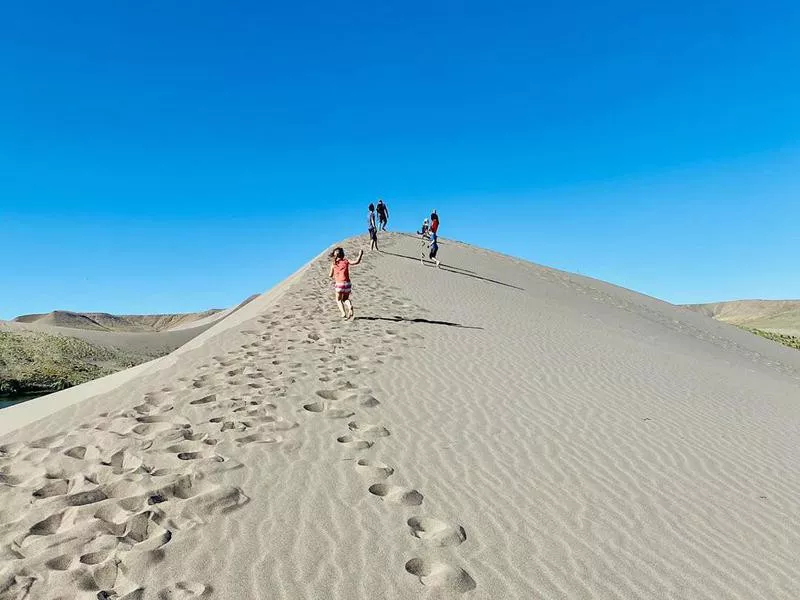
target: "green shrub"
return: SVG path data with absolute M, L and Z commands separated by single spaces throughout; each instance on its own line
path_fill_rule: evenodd
M 775 333 L 753 328 L 745 328 L 744 329 L 754 334 L 795 349 L 800 349 L 800 337 L 784 334 Z

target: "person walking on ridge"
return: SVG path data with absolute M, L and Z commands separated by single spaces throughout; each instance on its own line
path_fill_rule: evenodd
M 422 244 L 422 251 L 420 259 L 422 265 L 424 266 L 425 262 L 424 262 L 426 250 L 425 241 L 427 237 L 429 241 L 428 250 L 428 258 L 434 262 L 438 269 L 440 266 L 440 262 L 437 257 L 438 249 L 438 235 L 439 219 L 435 209 L 434 209 L 430 216 L 430 224 L 427 232 L 427 236 L 423 233 Z M 428 222 L 426 218 L 423 227 L 423 232 L 425 231 L 425 224 Z
M 344 248 L 338 247 L 333 250 L 330 256 L 333 260 L 328 276 L 334 279 L 335 298 L 343 318 L 348 319 L 353 318 L 354 312 L 350 296 L 352 288 L 349 271 L 349 267 L 357 265 L 361 262 L 363 255 L 363 250 L 360 250 L 357 259 L 353 262 L 348 261 L 345 257 Z
M 440 262 L 437 257 L 438 249 L 438 237 L 436 233 L 431 231 L 430 236 L 430 242 L 429 247 L 428 258 L 434 262 L 437 268 L 441 267 L 440 266 Z M 424 239 L 423 242 L 423 249 L 421 259 L 421 263 L 424 267 L 425 263 L 424 260 L 425 252 Z
M 388 222 L 388 216 L 389 214 L 387 205 L 383 201 L 382 199 L 379 199 L 377 205 L 376 210 L 379 222 L 379 229 L 386 232 L 386 226 Z
M 429 231 L 429 225 L 427 217 L 423 222 L 422 225 L 421 230 L 417 231 L 417 234 L 422 236 L 423 239 L 427 239 Z
M 379 250 L 378 246 L 377 237 L 377 231 L 375 209 L 374 205 L 370 202 L 368 209 L 369 209 L 368 218 L 368 230 L 370 237 L 371 242 L 370 247 L 371 250 Z

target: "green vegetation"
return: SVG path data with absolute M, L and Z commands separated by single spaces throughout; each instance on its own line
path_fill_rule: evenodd
M 0 331 L 0 395 L 12 395 L 58 391 L 144 362 L 151 357 L 128 354 L 115 349 L 99 346 L 76 338 L 27 331 L 23 332 Z
M 786 334 L 781 334 L 748 327 L 743 327 L 745 330 L 765 338 L 782 344 L 786 346 L 800 350 L 800 337 Z

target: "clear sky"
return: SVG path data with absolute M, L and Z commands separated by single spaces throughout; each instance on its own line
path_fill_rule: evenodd
M 434 206 L 442 217 L 442 234 L 544 264 L 597 277 L 677 303 L 743 298 L 800 298 L 800 4 L 792 0 L 659 2 L 578 0 L 563 2 L 319 2 L 33 1 L 4 3 L 0 16 L 0 318 L 55 309 L 133 313 L 185 311 L 227 306 L 272 286 L 335 241 L 364 230 L 366 205 L 381 195 L 391 208 L 391 228 L 412 230 Z

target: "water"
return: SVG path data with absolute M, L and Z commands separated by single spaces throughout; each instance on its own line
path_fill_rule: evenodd
M 43 393 L 38 393 L 36 394 L 29 394 L 19 395 L 11 397 L 0 397 L 0 409 L 27 401 L 47 394 Z

